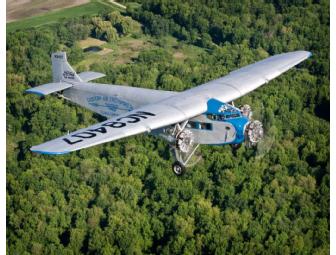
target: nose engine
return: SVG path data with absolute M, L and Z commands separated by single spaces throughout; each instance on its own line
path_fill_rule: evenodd
M 248 117 L 250 121 L 249 122 L 246 126 L 245 129 L 245 144 L 249 147 L 255 146 L 262 140 L 264 133 L 263 127 L 262 123 L 258 120 L 253 120 L 252 117 L 253 114 L 250 106 L 246 104 L 247 105 L 243 105 L 240 109 L 242 113 L 245 117 Z

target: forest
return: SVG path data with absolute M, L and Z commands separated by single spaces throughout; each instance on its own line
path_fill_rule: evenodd
M 7 254 L 329 254 L 330 155 L 329 150 L 330 116 L 329 73 L 329 1 L 325 0 L 246 0 L 242 1 L 164 0 L 122 1 L 128 7 L 124 13 L 109 10 L 101 11 L 95 15 L 64 19 L 56 23 L 28 29 L 7 32 L 6 45 L 7 72 L 6 77 L 6 174 Z M 102 120 L 100 116 L 53 96 L 41 98 L 23 93 L 26 89 L 51 81 L 50 54 L 61 49 L 67 52 L 69 61 L 80 72 L 88 68 L 80 63 L 88 57 L 79 46 L 78 41 L 91 37 L 114 44 L 126 38 L 140 38 L 145 36 L 151 38 L 152 46 L 141 51 L 127 63 L 97 61 L 89 65 L 89 70 L 107 74 L 97 82 L 166 90 L 181 91 L 225 75 L 238 68 L 275 54 L 297 50 L 309 50 L 314 55 L 303 63 L 253 92 L 239 99 L 234 103 L 251 105 L 256 118 L 264 122 L 265 140 L 255 149 L 242 147 L 235 151 L 229 146 L 201 146 L 201 161 L 180 177 L 176 177 L 171 170 L 173 159 L 167 143 L 159 138 L 147 135 L 135 136 L 61 156 L 36 155 L 30 152 L 30 147 Z M 178 42 L 173 51 L 192 47 L 192 56 L 177 60 L 168 46 L 169 37 Z

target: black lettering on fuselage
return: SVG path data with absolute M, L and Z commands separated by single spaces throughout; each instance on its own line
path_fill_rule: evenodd
M 71 145 L 78 143 L 83 141 L 83 139 L 90 139 L 100 134 L 104 134 L 107 133 L 107 127 L 112 128 L 121 128 L 125 127 L 128 123 L 133 124 L 131 123 L 136 123 L 142 120 L 142 119 L 146 119 L 150 117 L 151 116 L 156 116 L 155 114 L 148 112 L 138 111 L 138 112 L 116 119 L 116 121 L 110 121 L 103 123 L 100 127 L 92 129 L 71 135 L 71 137 L 78 138 L 82 138 L 80 139 L 70 140 L 70 138 L 62 138 L 64 139 L 62 140 Z M 122 119 L 127 119 L 126 122 L 121 122 Z

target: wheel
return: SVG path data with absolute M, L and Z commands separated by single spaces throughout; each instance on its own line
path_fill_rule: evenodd
M 232 149 L 233 150 L 237 150 L 243 145 L 241 144 L 230 144 L 230 145 Z
M 185 167 L 179 162 L 177 161 L 173 163 L 172 168 L 173 171 L 175 175 L 180 176 L 185 172 Z

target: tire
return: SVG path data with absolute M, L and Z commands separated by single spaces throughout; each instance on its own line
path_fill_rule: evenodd
M 230 144 L 230 145 L 232 149 L 233 150 L 237 150 L 243 145 L 241 144 Z
M 185 167 L 179 162 L 177 161 L 173 163 L 172 168 L 173 171 L 176 176 L 180 176 L 184 174 L 185 170 Z

